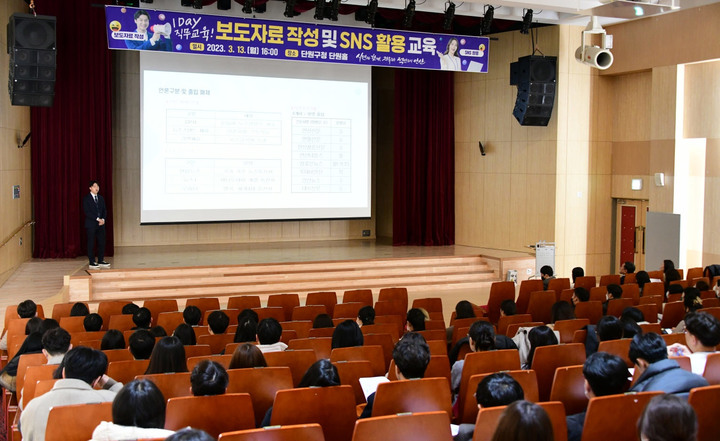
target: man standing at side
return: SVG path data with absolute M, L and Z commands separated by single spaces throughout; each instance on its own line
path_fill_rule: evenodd
M 110 264 L 104 261 L 104 255 L 106 235 L 105 227 L 107 211 L 104 199 L 99 193 L 99 185 L 97 181 L 90 181 L 89 186 L 90 193 L 85 196 L 83 200 L 83 207 L 85 215 L 85 226 L 87 234 L 87 241 L 89 264 L 90 269 L 109 268 Z M 94 249 L 96 240 L 98 245 L 97 264 L 95 261 Z

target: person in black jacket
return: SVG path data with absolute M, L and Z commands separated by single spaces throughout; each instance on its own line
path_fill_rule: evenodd
M 87 242 L 89 265 L 90 269 L 109 268 L 110 264 L 104 261 L 106 233 L 105 228 L 107 212 L 104 198 L 99 193 L 100 188 L 98 182 L 93 180 L 89 184 L 90 191 L 83 199 L 83 208 L 85 216 L 85 226 L 88 242 Z M 97 263 L 95 260 L 94 248 L 97 241 Z

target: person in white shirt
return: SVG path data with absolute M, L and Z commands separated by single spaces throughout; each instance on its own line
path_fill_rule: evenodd
M 687 346 L 677 343 L 668 347 L 668 354 L 671 356 L 688 356 L 691 361 L 692 372 L 698 375 L 703 375 L 705 368 L 706 360 L 708 355 L 715 352 L 715 348 L 720 342 L 720 321 L 713 316 L 705 312 L 695 312 L 687 315 L 685 319 L 685 337 Z
M 257 346 L 263 353 L 272 352 L 279 352 L 287 349 L 287 345 L 280 341 L 282 334 L 282 327 L 276 319 L 272 318 L 267 318 L 260 321 L 257 328 L 257 340 L 259 344 Z

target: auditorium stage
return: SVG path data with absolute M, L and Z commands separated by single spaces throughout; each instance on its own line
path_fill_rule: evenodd
M 221 299 L 244 293 L 266 295 L 274 291 L 272 283 L 284 273 L 303 274 L 276 287 L 282 292 L 304 292 L 336 288 L 339 294 L 343 288 L 351 289 L 369 284 L 376 294 L 380 287 L 408 285 L 410 298 L 442 297 L 447 316 L 457 301 L 468 297 L 479 303 L 488 297 L 490 283 L 504 279 L 507 269 L 517 269 L 521 279 L 527 278 L 527 268 L 534 268 L 534 254 L 457 245 L 440 247 L 394 246 L 380 240 L 327 241 L 137 247 L 115 247 L 115 256 L 105 259 L 112 263 L 112 270 L 88 271 L 85 256 L 74 259 L 33 259 L 23 264 L 0 289 L 1 308 L 28 298 L 37 299 L 50 312 L 54 303 L 88 299 L 92 303 L 107 298 L 125 298 L 140 301 L 126 282 L 123 295 L 99 289 L 100 277 L 116 277 L 125 281 L 139 274 L 153 278 L 158 269 L 163 268 L 163 277 L 173 272 L 180 273 L 220 271 L 252 271 L 261 275 L 250 275 L 259 282 L 251 285 L 234 277 L 244 289 L 236 291 L 224 289 Z M 189 296 L 175 288 L 168 290 L 166 286 L 153 286 L 152 297 L 177 297 L 181 304 Z M 319 279 L 313 275 L 319 268 L 326 274 L 353 280 L 346 285 Z M 70 291 L 70 282 L 97 284 L 90 292 Z M 198 295 L 218 293 L 209 285 L 198 291 Z M 474 265 L 460 271 L 456 265 Z M 375 274 L 384 274 L 383 278 L 374 281 Z M 469 281 L 461 272 L 476 278 Z M 393 270 L 401 267 L 411 268 L 407 271 Z M 300 289 L 283 289 L 292 286 Z M 437 269 L 446 266 L 453 269 Z

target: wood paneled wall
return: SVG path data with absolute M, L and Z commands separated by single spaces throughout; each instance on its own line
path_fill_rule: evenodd
M 18 150 L 18 137 L 21 141 L 30 130 L 30 107 L 11 107 L 9 95 L 3 87 L 0 98 L 0 285 L 8 278 L 16 267 L 31 257 L 32 247 L 32 229 L 29 223 L 32 219 L 30 156 L 31 143 Z M 4 26 L 13 12 L 26 12 L 27 6 L 23 0 L 8 0 L 0 3 L 0 22 Z M 0 53 L 0 73 L 6 78 L 9 67 L 9 55 L 3 49 Z M 15 185 L 20 185 L 20 199 L 12 199 L 11 189 Z M 0 47 L 5 48 L 7 44 L 6 32 L 0 32 Z

